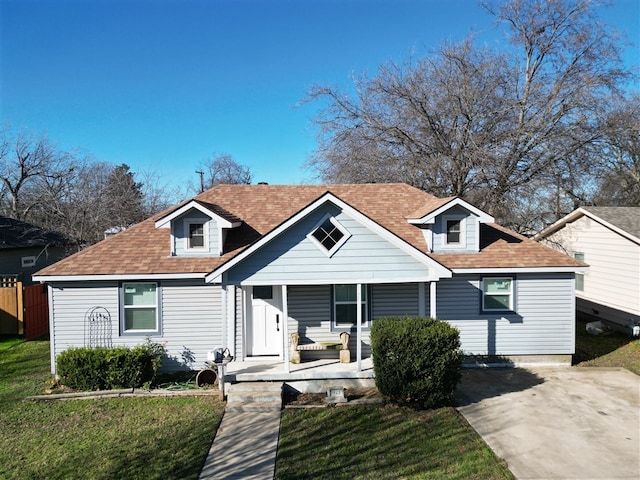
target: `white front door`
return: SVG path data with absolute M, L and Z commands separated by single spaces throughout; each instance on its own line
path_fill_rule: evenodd
M 282 355 L 283 341 L 283 322 L 281 294 L 281 289 L 276 286 L 253 286 L 251 294 L 251 319 L 249 328 L 250 332 L 250 355 Z

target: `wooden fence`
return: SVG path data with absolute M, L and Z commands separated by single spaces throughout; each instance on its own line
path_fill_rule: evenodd
M 47 289 L 45 285 L 36 285 L 25 287 L 16 277 L 1 277 L 0 282 L 0 335 L 25 335 L 27 341 L 49 334 L 48 303 Z

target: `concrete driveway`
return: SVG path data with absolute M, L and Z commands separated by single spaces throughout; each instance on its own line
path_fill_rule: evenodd
M 560 367 L 527 369 L 512 368 L 474 369 L 465 370 L 457 392 L 458 409 L 496 454 L 507 462 L 509 468 L 518 479 L 640 479 L 640 377 L 624 369 Z

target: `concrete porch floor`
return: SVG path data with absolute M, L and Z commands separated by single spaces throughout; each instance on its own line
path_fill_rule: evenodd
M 290 364 L 289 372 L 287 373 L 282 359 L 274 357 L 256 357 L 240 361 L 232 361 L 225 366 L 224 382 L 282 381 L 286 382 L 308 380 L 355 379 L 374 379 L 373 363 L 371 357 L 361 360 L 361 371 L 357 370 L 357 362 L 341 363 L 336 359 L 329 359 L 305 361 L 299 364 Z

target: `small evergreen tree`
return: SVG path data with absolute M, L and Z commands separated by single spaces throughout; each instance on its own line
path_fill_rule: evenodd
M 371 341 L 376 384 L 380 392 L 388 401 L 417 408 L 433 408 L 450 404 L 453 400 L 457 383 L 461 376 L 462 355 L 458 330 L 446 322 L 431 318 L 417 317 L 380 318 L 374 322 L 371 329 Z

